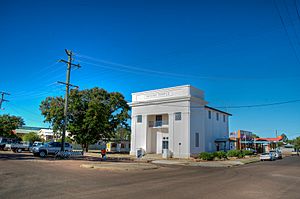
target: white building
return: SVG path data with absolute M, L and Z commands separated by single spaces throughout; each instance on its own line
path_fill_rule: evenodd
M 60 138 L 61 138 L 61 134 L 60 132 L 54 133 L 55 132 L 51 129 L 40 129 L 38 132 L 38 134 L 43 140 L 48 141 L 54 140 L 55 141 Z M 66 137 L 71 133 L 67 131 L 66 131 Z
M 167 149 L 176 157 L 186 158 L 204 151 L 211 151 L 222 150 L 223 146 L 228 138 L 229 130 L 229 117 L 231 114 L 206 106 L 208 102 L 205 101 L 203 91 L 188 85 L 174 87 L 140 92 L 132 94 L 132 102 L 128 104 L 132 107 L 131 142 L 131 149 L 130 154 L 135 155 L 138 148 L 142 148 L 147 153 L 152 153 L 161 154 L 163 149 Z

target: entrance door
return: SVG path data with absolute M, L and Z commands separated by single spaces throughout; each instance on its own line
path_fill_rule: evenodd
M 169 140 L 168 142 L 168 137 L 163 137 L 162 144 L 162 152 L 163 154 L 163 149 L 168 149 L 169 147 L 168 146 Z

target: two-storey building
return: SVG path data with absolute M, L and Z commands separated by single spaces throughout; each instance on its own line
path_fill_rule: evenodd
M 226 146 L 226 142 L 228 138 L 229 124 L 229 118 L 230 114 L 211 107 L 207 106 L 208 102 L 204 98 L 204 92 L 196 88 L 188 85 L 174 87 L 140 92 L 132 94 L 132 102 L 128 104 L 132 107 L 131 142 L 131 154 L 136 154 L 136 149 L 141 148 L 147 153 L 152 153 L 161 154 L 164 149 L 168 149 L 172 153 L 174 157 L 186 158 L 204 151 L 211 151 L 222 150 Z

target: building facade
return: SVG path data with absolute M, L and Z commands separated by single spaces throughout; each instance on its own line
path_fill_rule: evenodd
M 218 142 L 215 140 L 228 139 L 229 123 L 229 118 L 230 114 L 211 107 L 207 106 L 208 102 L 204 98 L 204 92 L 196 88 L 188 85 L 174 87 L 140 92 L 132 94 L 132 102 L 128 104 L 132 107 L 131 130 L 131 148 L 130 153 L 135 155 L 137 149 L 143 149 L 145 153 L 152 153 L 161 154 L 164 149 L 168 149 L 174 157 L 186 158 L 204 151 L 213 151 L 226 149 L 226 141 Z

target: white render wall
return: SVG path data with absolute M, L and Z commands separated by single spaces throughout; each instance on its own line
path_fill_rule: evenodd
M 169 150 L 174 153 L 174 157 L 179 156 L 183 156 L 187 157 L 190 155 L 189 144 L 189 107 L 189 101 L 179 101 L 181 102 L 165 103 L 162 105 L 150 105 L 144 106 L 132 107 L 132 117 L 131 150 L 131 154 L 135 154 L 137 148 L 142 148 L 147 152 L 151 151 L 153 153 L 152 146 L 147 145 L 146 138 L 153 140 L 156 139 L 148 135 L 151 133 L 155 130 L 150 130 L 148 120 L 152 115 L 161 115 L 168 114 L 168 132 Z M 174 116 L 176 112 L 181 112 L 182 121 L 175 121 Z M 137 115 L 142 115 L 142 123 L 137 123 Z M 157 142 L 157 151 L 161 151 L 161 142 Z M 160 135 L 159 130 L 156 130 L 158 132 L 157 137 L 163 137 L 163 135 Z M 155 122 L 155 118 L 153 117 L 153 118 Z M 181 143 L 181 145 L 178 144 Z
M 206 146 L 205 151 L 212 152 L 212 151 L 216 151 L 216 146 L 214 142 L 217 138 L 228 138 L 229 132 L 229 126 L 228 119 L 229 119 L 228 115 L 217 111 L 210 109 L 206 108 L 205 111 L 205 129 L 206 135 L 205 142 L 207 143 Z M 211 119 L 209 119 L 208 115 L 210 110 L 211 112 Z M 216 117 L 217 112 L 219 113 L 219 119 L 218 121 Z M 223 115 L 225 115 L 225 123 L 223 120 Z
M 132 101 L 130 105 L 132 108 L 132 122 L 131 126 L 132 130 L 131 137 L 131 148 L 130 153 L 135 155 L 138 148 L 142 148 L 147 153 L 161 153 L 162 149 L 162 137 L 168 137 L 169 145 L 169 149 L 174 157 L 186 158 L 203 151 L 213 151 L 216 149 L 214 141 L 218 138 L 228 137 L 228 117 L 226 114 L 226 122 L 223 122 L 223 113 L 219 113 L 219 121 L 215 120 L 216 111 L 212 110 L 212 119 L 208 119 L 208 109 L 204 106 L 208 103 L 204 99 L 204 92 L 189 85 L 184 86 L 181 86 L 155 90 L 141 92 L 132 94 Z M 168 125 L 161 128 L 157 128 L 149 127 L 149 121 L 155 121 L 155 115 L 162 115 L 163 120 L 168 120 Z M 195 147 L 195 133 L 199 133 L 199 147 Z M 175 120 L 175 112 L 181 112 L 181 120 Z M 142 114 L 142 123 L 137 123 L 137 116 Z

